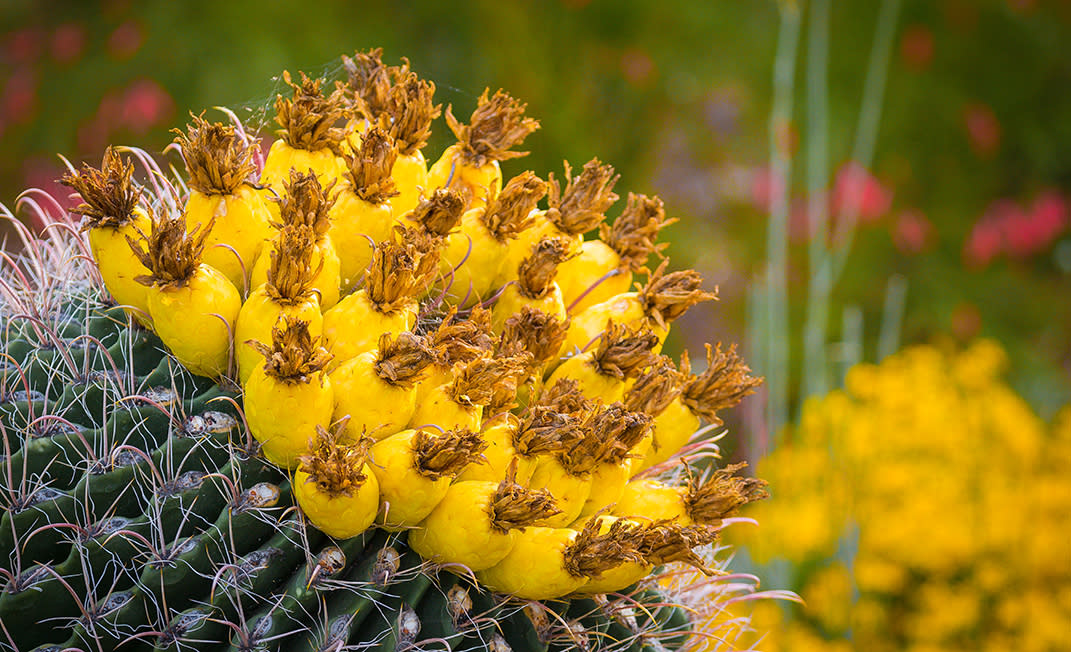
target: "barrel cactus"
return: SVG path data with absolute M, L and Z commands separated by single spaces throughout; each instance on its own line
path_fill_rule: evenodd
M 658 198 L 631 194 L 616 221 L 604 223 L 616 199 L 614 169 L 596 160 L 549 183 L 529 171 L 504 181 L 499 166 L 538 125 L 508 93 L 483 94 L 467 125 L 445 112 L 458 141 L 429 167 L 422 151 L 439 106 L 433 103 L 434 86 L 402 66 L 386 66 L 376 50 L 343 58 L 347 79 L 337 82 L 284 75 L 289 91 L 275 102 L 279 134 L 265 157 L 240 122 L 212 123 L 198 115 L 175 137 L 187 174 L 166 174 L 141 149 L 108 149 L 100 166 L 70 167 L 62 181 L 76 193 L 77 206 L 37 234 L 13 219 L 22 247 L 4 259 L 0 404 L 2 515 L 0 522 L 0 650 L 168 650 L 507 649 L 669 649 L 729 645 L 696 631 L 741 585 L 719 582 L 718 534 L 738 507 L 765 495 L 764 483 L 712 465 L 718 449 L 704 434 L 759 383 L 732 349 L 707 348 L 707 369 L 697 374 L 659 353 L 672 322 L 693 304 L 712 298 L 696 273 L 647 264 L 666 219 Z M 701 570 L 701 587 L 670 580 L 683 564 Z M 31 191 L 21 205 L 44 216 L 52 199 Z

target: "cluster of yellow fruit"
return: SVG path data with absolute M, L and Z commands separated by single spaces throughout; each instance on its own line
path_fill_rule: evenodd
M 756 506 L 749 514 L 761 520 L 763 533 L 747 546 L 761 562 L 786 556 L 797 572 L 790 584 L 808 605 L 787 610 L 766 601 L 757 603 L 752 625 L 767 634 L 762 650 L 791 650 L 1032 651 L 1065 649 L 1071 629 L 1071 427 L 1071 408 L 1065 408 L 1048 427 L 1000 377 L 1008 361 L 997 343 L 981 340 L 959 354 L 928 346 L 912 347 L 876 365 L 864 364 L 850 370 L 845 388 L 806 405 L 797 431 L 758 466 L 778 492 L 779 500 Z
M 421 151 L 440 107 L 432 103 L 434 86 L 402 66 L 387 66 L 373 50 L 344 60 L 348 80 L 326 94 L 322 80 L 284 78 L 293 93 L 276 101 L 279 135 L 258 170 L 255 146 L 240 128 L 196 118 L 176 139 L 188 170 L 189 193 L 181 212 L 147 207 L 131 177 L 133 168 L 109 149 L 100 171 L 88 166 L 63 180 L 81 194 L 94 257 L 111 295 L 156 332 L 178 360 L 197 374 L 213 377 L 237 373 L 248 427 L 270 462 L 294 471 L 293 488 L 302 510 L 317 527 L 334 537 L 349 538 L 374 525 L 409 532 L 409 545 L 427 559 L 465 566 L 496 590 L 532 599 L 620 590 L 669 560 L 704 565 L 693 549 L 717 539 L 722 519 L 741 505 L 765 495 L 762 481 L 735 476 L 736 466 L 693 478 L 685 487 L 632 477 L 668 461 L 706 421 L 720 425 L 716 412 L 734 406 L 759 383 L 733 350 L 707 349 L 708 369 L 697 375 L 659 353 L 672 322 L 695 303 L 713 298 L 694 271 L 667 272 L 665 260 L 653 272 L 644 267 L 668 221 L 659 198 L 633 194 L 612 225 L 604 223 L 617 179 L 611 167 L 593 159 L 575 175 L 566 164 L 564 185 L 526 171 L 503 184 L 499 161 L 523 155 L 511 149 L 539 126 L 503 91 L 482 95 L 468 125 L 459 123 L 447 107 L 446 120 L 458 139 L 429 169 Z M 635 272 L 646 272 L 647 282 L 630 292 Z

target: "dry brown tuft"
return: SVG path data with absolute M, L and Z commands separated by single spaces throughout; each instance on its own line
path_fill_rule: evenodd
M 345 173 L 353 192 L 361 199 L 372 204 L 378 205 L 399 194 L 391 174 L 397 155 L 397 151 L 390 136 L 377 127 L 373 127 L 363 135 L 359 150 L 353 154 L 345 154 L 344 158 L 347 168 Z
M 604 572 L 627 562 L 637 562 L 644 561 L 638 549 L 642 542 L 642 525 L 623 519 L 615 520 L 606 532 L 600 534 L 601 522 L 597 517 L 588 520 L 577 536 L 563 551 L 564 567 L 567 572 L 575 577 L 597 578 Z
M 549 189 L 547 218 L 552 222 L 564 233 L 571 235 L 581 235 L 598 227 L 605 219 L 605 212 L 619 198 L 612 190 L 619 178 L 612 166 L 603 164 L 596 158 L 585 164 L 580 175 L 573 177 L 569 163 L 565 162 L 566 187 L 563 192 L 558 181 L 551 173 L 548 183 Z
M 556 454 L 564 470 L 574 475 L 584 475 L 592 472 L 599 466 L 605 464 L 615 465 L 623 462 L 632 447 L 641 440 L 650 428 L 650 418 L 644 415 L 627 411 L 621 403 L 614 403 L 601 410 L 596 411 L 585 419 L 582 425 L 583 436 L 569 442 L 568 446 Z
M 498 346 L 498 352 L 502 355 L 516 355 L 526 352 L 532 355 L 530 372 L 540 369 L 557 356 L 567 334 L 568 321 L 526 305 L 521 310 L 508 318 L 505 322 Z
M 252 347 L 265 358 L 265 373 L 285 384 L 307 384 L 316 380 L 323 383 L 324 371 L 332 357 L 322 343 L 322 338 L 310 335 L 308 322 L 288 315 L 282 315 L 272 330 L 272 342 L 270 347 L 256 340 L 249 340 L 245 343 Z
M 624 399 L 625 406 L 632 411 L 641 412 L 655 418 L 662 413 L 675 398 L 680 395 L 685 375 L 679 372 L 671 359 L 665 355 L 657 357 L 650 367 L 637 377 L 636 381 L 626 393 Z
M 536 246 L 529 257 L 524 258 L 518 267 L 518 290 L 524 297 L 535 300 L 545 297 L 551 290 L 557 271 L 558 265 L 569 258 L 569 252 L 565 240 L 561 238 L 543 238 Z
M 343 67 L 347 74 L 347 88 L 353 96 L 353 103 L 355 111 L 373 124 L 380 122 L 385 118 L 390 119 L 390 95 L 396 85 L 403 82 L 411 75 L 408 59 L 402 58 L 402 66 L 386 66 L 382 60 L 382 48 L 377 48 L 362 52 L 356 52 L 354 57 L 342 56 Z
M 561 512 L 550 492 L 545 489 L 531 490 L 516 483 L 516 471 L 517 463 L 515 459 L 508 468 L 506 477 L 498 486 L 489 503 L 489 516 L 491 527 L 501 532 L 505 533 L 512 529 L 521 529 Z
M 748 466 L 742 462 L 714 471 L 705 482 L 693 476 L 689 478 L 687 491 L 683 499 L 686 512 L 693 522 L 706 525 L 719 526 L 722 520 L 735 514 L 740 507 L 751 502 L 767 498 L 769 494 L 767 490 L 768 483 L 762 479 L 733 476 L 735 472 Z
M 233 125 L 206 122 L 203 117 L 191 114 L 192 120 L 185 133 L 178 129 L 171 130 L 176 134 L 174 142 L 180 146 L 189 176 L 189 187 L 204 194 L 231 195 L 244 184 L 251 184 L 251 180 L 256 171 L 253 161 L 256 145 L 239 137 Z
M 668 243 L 656 244 L 657 235 L 661 229 L 676 222 L 676 219 L 666 219 L 663 202 L 660 198 L 637 194 L 629 193 L 626 206 L 620 216 L 614 221 L 612 226 L 604 224 L 600 225 L 600 238 L 617 253 L 621 263 L 621 269 L 637 272 L 644 270 L 649 256 L 653 253 L 660 254 Z
M 310 443 L 309 452 L 299 457 L 300 469 L 309 475 L 307 482 L 316 484 L 320 491 L 330 496 L 350 496 L 363 485 L 368 477 L 362 470 L 369 459 L 369 450 L 374 441 L 364 437 L 353 443 L 343 443 L 343 434 L 347 418 L 334 425 L 331 430 L 316 425 L 316 436 Z
M 277 134 L 292 148 L 313 151 L 325 149 L 338 153 L 339 144 L 345 137 L 344 129 L 337 126 L 352 114 L 344 100 L 344 91 L 340 84 L 336 84 L 336 90 L 325 98 L 320 87 L 324 80 L 309 78 L 301 71 L 301 84 L 293 83 L 289 72 L 283 71 L 283 82 L 293 90 L 293 98 L 284 98 L 281 94 L 277 95 L 275 106 L 277 112 L 276 121 L 282 128 Z
M 720 342 L 715 350 L 707 343 L 706 350 L 708 367 L 702 374 L 690 377 L 683 382 L 682 401 L 693 413 L 706 419 L 710 422 L 719 424 L 722 422 L 715 412 L 736 406 L 745 397 L 754 393 L 757 387 L 762 384 L 763 378 L 750 375 L 751 370 L 737 354 L 735 344 L 723 353 Z M 686 352 L 682 356 L 682 370 L 686 376 L 691 371 Z
M 448 368 L 458 363 L 468 362 L 491 352 L 494 346 L 494 338 L 491 331 L 490 310 L 477 307 L 473 309 L 468 319 L 458 319 L 455 307 L 445 316 L 437 329 L 428 335 L 429 343 L 436 354 L 436 364 Z
M 151 232 L 147 235 L 139 231 L 139 238 L 125 237 L 134 254 L 145 267 L 150 270 L 151 274 L 139 276 L 134 279 L 145 286 L 170 287 L 180 287 L 187 283 L 197 271 L 207 236 L 210 232 L 214 221 L 206 225 L 198 224 L 189 232 L 183 215 L 170 216 L 150 210 Z
M 518 374 L 517 369 L 521 362 L 512 358 L 496 358 L 486 354 L 469 361 L 457 364 L 453 367 L 454 379 L 449 391 L 451 398 L 460 405 L 477 406 L 485 406 L 490 404 L 494 398 L 496 385 L 507 381 Z
M 270 261 L 265 289 L 269 297 L 278 304 L 291 305 L 306 301 L 315 293 L 313 282 L 323 265 L 322 259 L 316 268 L 312 268 L 312 261 L 316 246 L 316 236 L 312 228 L 301 223 L 284 227 L 277 235 L 269 251 Z
M 71 209 L 71 213 L 83 215 L 83 229 L 99 227 L 118 228 L 130 222 L 141 195 L 141 189 L 134 184 L 132 176 L 134 169 L 133 163 L 125 163 L 110 145 L 105 151 L 101 167 L 99 170 L 83 162 L 80 172 L 65 174 L 59 182 L 78 192 L 83 202 L 76 207 Z
M 584 437 L 585 433 L 582 421 L 582 415 L 558 412 L 551 407 L 537 405 L 530 409 L 514 432 L 512 438 L 512 443 L 517 455 L 528 457 L 546 454 L 556 454 L 571 446 Z
M 402 332 L 394 339 L 387 333 L 381 334 L 378 343 L 378 352 L 374 367 L 376 374 L 388 384 L 405 388 L 412 388 L 421 378 L 425 370 L 434 358 L 433 352 L 423 338 L 408 332 Z
M 292 168 L 289 175 L 289 181 L 283 181 L 283 193 L 279 198 L 271 198 L 279 203 L 281 223 L 273 224 L 278 230 L 290 225 L 304 225 L 310 227 L 316 235 L 316 243 L 320 242 L 330 228 L 329 212 L 337 197 L 330 194 L 335 185 L 334 181 L 325 189 L 311 169 L 306 174 Z
M 492 161 L 501 161 L 529 154 L 510 150 L 541 126 L 537 120 L 524 116 L 525 105 L 499 89 L 489 100 L 487 88 L 478 100 L 477 107 L 471 116 L 469 125 L 463 125 L 452 115 L 452 106 L 448 106 L 445 114 L 447 123 L 461 146 L 461 155 L 466 163 L 475 167 L 480 167 Z
M 412 243 L 406 242 L 398 242 L 388 239 L 374 245 L 372 259 L 366 279 L 365 290 L 370 301 L 377 310 L 384 314 L 391 314 L 409 306 L 414 302 L 416 296 L 426 288 L 437 269 L 437 258 L 431 260 Z M 432 255 L 437 254 L 437 249 Z
M 660 341 L 650 328 L 641 325 L 635 328 L 631 328 L 608 321 L 606 330 L 601 335 L 597 349 L 594 351 L 591 363 L 598 373 L 623 380 L 637 376 L 649 365 L 654 357 L 653 349 Z
M 703 558 L 693 548 L 714 543 L 719 540 L 719 529 L 705 525 L 682 525 L 664 520 L 648 524 L 643 527 L 639 551 L 645 562 L 653 567 L 676 562 L 688 564 L 696 568 L 708 576 L 716 575 L 715 571 L 707 567 Z
M 640 298 L 646 315 L 659 326 L 665 328 L 694 305 L 704 301 L 717 299 L 717 292 L 706 292 L 701 290 L 702 278 L 695 270 L 680 271 L 664 274 L 669 261 L 665 259 L 651 275 L 647 283 L 640 291 Z
M 580 388 L 578 380 L 571 378 L 561 378 L 552 385 L 544 388 L 539 397 L 537 405 L 547 407 L 565 414 L 582 414 L 590 412 L 594 408 L 594 404 L 590 399 L 586 398 Z
M 430 135 L 432 121 L 442 113 L 442 105 L 435 105 L 433 101 L 435 86 L 432 82 L 419 79 L 415 73 L 408 73 L 402 80 L 391 87 L 387 94 L 384 113 L 389 119 L 380 122 L 389 122 L 389 134 L 395 141 L 399 154 L 405 156 L 412 155 L 425 146 Z
M 458 227 L 465 207 L 464 198 L 455 190 L 444 188 L 439 188 L 434 191 L 430 197 L 422 199 L 409 218 L 418 224 L 427 232 L 443 239 Z
M 431 480 L 437 480 L 443 477 L 454 477 L 467 465 L 485 460 L 482 454 L 488 445 L 481 435 L 466 429 L 453 429 L 438 435 L 433 435 L 424 430 L 420 430 L 414 435 L 412 446 L 414 453 L 415 467 L 419 474 Z
M 504 243 L 517 237 L 520 232 L 528 228 L 533 222 L 534 218 L 530 215 L 546 192 L 546 183 L 529 170 L 509 180 L 500 193 L 491 199 L 482 214 L 481 218 L 489 233 L 498 241 Z

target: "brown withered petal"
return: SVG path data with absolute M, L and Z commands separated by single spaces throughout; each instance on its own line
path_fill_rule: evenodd
M 185 217 L 180 214 L 172 216 L 152 211 L 150 206 L 149 213 L 152 228 L 149 234 L 139 233 L 139 238 L 125 237 L 133 253 L 152 274 L 136 277 L 138 282 L 148 286 L 181 287 L 195 274 L 201 258 L 205 240 L 212 228 L 213 222 L 206 225 L 198 224 L 188 232 Z
M 316 235 L 312 228 L 303 224 L 287 225 L 277 233 L 269 252 L 269 264 L 265 289 L 268 295 L 273 301 L 285 305 L 291 305 L 308 300 L 314 292 L 313 281 L 324 265 L 322 258 L 316 267 L 312 268 L 312 259 L 316 249 Z
M 702 278 L 695 270 L 678 271 L 666 274 L 665 270 L 669 261 L 665 258 L 658 268 L 651 275 L 647 284 L 640 290 L 640 299 L 648 318 L 664 329 L 694 305 L 704 301 L 717 299 L 717 292 L 706 292 L 701 290 Z
M 526 171 L 512 178 L 500 192 L 489 201 L 481 216 L 482 221 L 490 234 L 501 243 L 516 238 L 520 232 L 529 227 L 535 219 L 530 215 L 546 192 L 546 183 L 530 171 Z
M 583 426 L 583 414 L 565 413 L 560 412 L 551 407 L 539 405 L 530 408 L 512 435 L 512 444 L 517 454 L 526 457 L 545 454 L 555 454 L 573 446 L 586 435 Z
M 315 381 L 322 382 L 324 369 L 333 357 L 322 344 L 322 338 L 312 336 L 309 330 L 309 322 L 284 314 L 273 327 L 271 347 L 256 340 L 250 340 L 245 343 L 252 347 L 265 358 L 265 372 L 281 382 L 292 384 L 305 384 Z
M 505 321 L 502 334 L 499 341 L 498 350 L 501 355 L 516 355 L 525 352 L 532 354 L 532 371 L 540 369 L 557 356 L 565 339 L 569 322 L 525 304 L 520 311 L 512 315 Z
M 655 244 L 660 230 L 676 222 L 676 218 L 666 220 L 663 201 L 656 196 L 650 197 L 640 194 L 629 193 L 626 206 L 619 217 L 611 225 L 603 224 L 599 227 L 601 239 L 617 253 L 623 268 L 635 273 L 645 269 L 646 263 L 652 253 L 659 254 L 669 243 Z
M 576 577 L 598 578 L 602 573 L 630 561 L 636 562 L 644 560 L 638 551 L 642 540 L 642 526 L 623 519 L 615 521 L 605 533 L 600 533 L 601 523 L 599 519 L 589 519 L 573 541 L 563 551 L 565 571 Z
M 736 406 L 745 397 L 754 393 L 757 387 L 762 384 L 763 378 L 750 375 L 751 370 L 738 355 L 735 344 L 723 352 L 720 342 L 715 349 L 706 344 L 707 369 L 697 376 L 691 376 L 682 383 L 682 402 L 694 413 L 712 423 L 721 423 L 715 412 Z M 687 363 L 686 353 L 682 360 L 682 369 Z
M 689 478 L 688 490 L 684 497 L 685 510 L 694 523 L 719 526 L 722 519 L 732 516 L 743 505 L 769 497 L 765 480 L 732 475 L 737 471 L 746 467 L 747 463 L 737 463 L 715 471 L 704 481 L 693 476 Z
M 674 522 L 659 521 L 644 525 L 640 553 L 647 564 L 658 566 L 676 562 L 689 564 L 709 576 L 716 573 L 708 567 L 702 557 L 693 548 L 718 542 L 720 533 L 716 527 L 705 525 L 692 525 L 684 526 Z
M 564 414 L 577 414 L 582 415 L 591 411 L 595 404 L 584 396 L 576 379 L 570 378 L 561 378 L 552 385 L 543 389 L 538 398 L 536 405 L 546 407 Z
M 521 361 L 511 358 L 496 358 L 489 355 L 484 355 L 468 362 L 458 364 L 454 366 L 454 380 L 450 387 L 449 393 L 453 400 L 462 405 L 488 405 L 493 399 L 496 385 L 517 374 L 517 367 L 521 365 Z
M 518 290 L 524 296 L 533 300 L 545 297 L 549 291 L 557 273 L 558 265 L 570 257 L 566 241 L 561 238 L 543 238 L 536 246 L 530 256 L 523 259 L 518 268 Z
M 477 107 L 472 114 L 468 125 L 463 125 L 454 117 L 451 106 L 447 107 L 445 115 L 448 125 L 462 147 L 462 155 L 467 163 L 477 168 L 491 161 L 499 161 L 527 155 L 528 152 L 512 152 L 511 148 L 519 144 L 540 126 L 537 120 L 524 116 L 525 105 L 499 89 L 489 100 L 488 95 L 489 89 L 485 89 L 478 100 Z
M 550 492 L 545 489 L 532 490 L 524 487 L 516 482 L 517 461 L 513 460 L 507 470 L 506 476 L 498 486 L 489 503 L 489 518 L 491 527 L 501 532 L 507 532 L 512 529 L 522 529 L 538 521 L 561 512 Z
M 414 436 L 412 445 L 414 453 L 415 467 L 418 473 L 432 480 L 456 476 L 467 465 L 485 460 L 482 454 L 489 444 L 479 434 L 465 429 L 453 429 L 440 434 L 431 434 L 424 430 L 419 430 Z
M 317 424 L 315 438 L 310 441 L 308 452 L 298 458 L 300 469 L 309 475 L 308 482 L 315 483 L 323 493 L 333 496 L 351 496 L 368 478 L 362 471 L 369 458 L 369 453 L 373 440 L 363 437 L 355 443 L 343 443 L 342 436 L 346 419 L 335 424 L 329 431 Z
M 415 73 L 408 73 L 402 80 L 391 87 L 386 97 L 384 114 L 389 117 L 389 132 L 396 144 L 400 155 L 409 156 L 414 154 L 425 146 L 430 135 L 432 121 L 442 113 L 442 106 L 433 104 L 435 88 L 434 83 L 419 79 Z
M 572 235 L 581 235 L 598 227 L 605 219 L 605 212 L 619 198 L 612 190 L 621 175 L 615 175 L 613 167 L 602 163 L 596 158 L 585 164 L 580 175 L 574 177 L 569 163 L 564 162 L 566 186 L 563 192 L 558 181 L 552 173 L 548 181 L 548 204 L 550 208 L 546 216 L 564 233 Z
M 252 159 L 257 147 L 255 143 L 241 138 L 233 125 L 225 125 L 221 123 L 210 123 L 201 116 L 191 114 L 192 120 L 185 133 L 178 129 L 171 130 L 176 134 L 174 142 L 180 146 L 189 176 L 188 186 L 193 189 L 204 194 L 231 195 L 244 184 L 250 184 L 256 169 Z
M 677 371 L 676 367 L 668 356 L 661 355 L 657 357 L 650 367 L 638 376 L 631 388 L 625 394 L 624 403 L 629 410 L 639 412 L 655 417 L 662 413 L 675 398 L 681 394 L 685 375 Z
M 290 225 L 304 225 L 314 229 L 318 244 L 326 234 L 330 227 L 329 213 L 337 198 L 337 194 L 331 194 L 336 182 L 332 181 L 326 188 L 322 186 L 315 173 L 311 170 L 303 172 L 291 168 L 288 181 L 283 182 L 283 193 L 279 198 L 271 198 L 279 203 L 281 223 L 273 225 L 280 229 Z
M 337 126 L 350 116 L 352 112 L 344 100 L 344 92 L 341 84 L 336 84 L 336 90 L 325 98 L 321 89 L 322 79 L 310 79 L 301 71 L 301 84 L 294 83 L 288 71 L 283 71 L 283 82 L 292 89 L 292 98 L 285 98 L 280 93 L 275 100 L 276 121 L 281 127 L 279 135 L 290 147 L 311 151 L 326 149 L 337 153 L 341 142 L 345 137 L 344 129 Z
M 456 309 L 452 309 L 443 319 L 438 328 L 428 335 L 429 342 L 436 355 L 436 364 L 449 368 L 460 362 L 467 362 L 493 351 L 494 339 L 491 331 L 490 310 L 477 307 L 471 313 L 468 319 L 457 319 Z
M 346 163 L 346 175 L 352 191 L 361 199 L 372 204 L 378 205 L 399 194 L 391 174 L 397 157 L 397 151 L 391 137 L 378 127 L 372 127 L 362 137 L 360 148 L 353 154 L 346 153 L 343 157 Z
M 421 225 L 425 231 L 439 237 L 446 237 L 458 227 L 464 210 L 464 200 L 456 190 L 445 188 L 440 188 L 433 191 L 432 196 L 422 199 L 409 217 L 414 222 Z
M 369 299 L 376 309 L 385 314 L 391 314 L 412 304 L 418 294 L 424 290 L 435 272 L 431 262 L 437 263 L 438 248 L 431 252 L 421 252 L 413 242 L 396 242 L 387 238 L 373 247 L 372 260 L 366 278 L 365 288 Z M 428 261 L 428 255 L 437 257 Z
M 638 375 L 654 358 L 653 349 L 659 342 L 658 337 L 646 326 L 631 328 L 608 321 L 606 330 L 601 335 L 598 346 L 594 353 L 591 361 L 598 373 L 624 380 Z
M 373 366 L 377 375 L 389 384 L 405 388 L 411 388 L 420 380 L 424 372 L 434 359 L 434 354 L 423 338 L 408 332 L 403 332 L 393 339 L 389 333 L 381 334 L 378 343 L 378 355 Z
M 105 151 L 101 167 L 97 169 L 84 162 L 80 171 L 64 175 L 59 182 L 63 185 L 69 187 L 79 193 L 83 203 L 71 209 L 72 213 L 84 216 L 83 228 L 104 227 L 117 228 L 129 222 L 141 196 L 141 190 L 133 181 L 134 166 L 132 162 L 125 163 L 113 147 L 109 146 Z

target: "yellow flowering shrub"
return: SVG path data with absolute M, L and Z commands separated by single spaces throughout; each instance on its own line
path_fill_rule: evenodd
M 769 480 L 773 499 L 755 504 L 747 513 L 762 523 L 744 543 L 755 562 L 789 567 L 787 588 L 797 590 L 807 606 L 769 601 L 756 605 L 752 625 L 764 637 L 750 642 L 763 651 L 909 650 L 915 652 L 973 650 L 1030 652 L 1068 649 L 1071 639 L 1071 408 L 1064 409 L 1048 427 L 1000 377 L 1008 362 L 1002 349 L 993 341 L 979 341 L 963 352 L 949 353 L 929 345 L 910 348 L 877 365 L 863 364 L 850 370 L 843 389 L 805 404 L 799 426 L 759 465 L 758 474 Z

